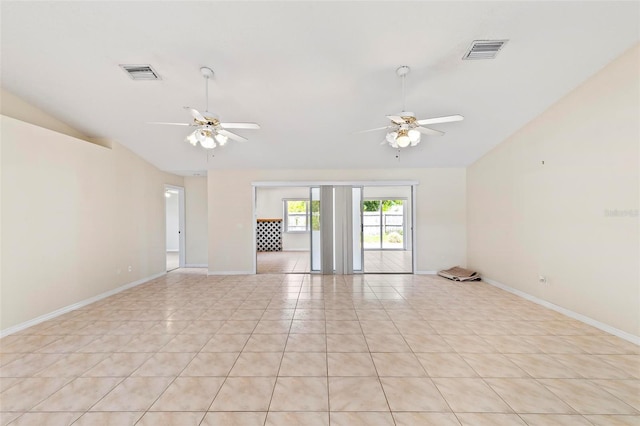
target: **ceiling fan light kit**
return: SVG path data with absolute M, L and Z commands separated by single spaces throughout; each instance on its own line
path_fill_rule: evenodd
M 397 133 L 396 140 L 397 145 L 401 148 L 405 148 L 409 146 L 411 142 L 411 141 L 408 135 L 408 130 L 404 129 L 399 129 L 401 130 Z
M 203 127 L 194 131 L 195 138 L 200 144 L 203 148 L 207 149 L 211 149 L 215 148 L 216 144 L 214 139 L 213 130 L 208 126 L 203 126 Z
M 381 130 L 387 130 L 386 137 L 382 144 L 387 143 L 394 149 L 406 148 L 410 146 L 416 146 L 420 143 L 422 134 L 441 136 L 444 132 L 423 126 L 425 125 L 452 122 L 464 120 L 461 115 L 455 115 L 433 118 L 418 120 L 413 112 L 405 111 L 405 79 L 411 69 L 407 66 L 401 66 L 396 69 L 396 73 L 402 80 L 402 112 L 386 116 L 391 121 L 391 125 L 384 127 L 362 131 L 367 132 Z
M 193 123 L 152 123 L 155 124 L 178 125 L 196 127 L 196 129 L 185 138 L 185 141 L 194 146 L 200 145 L 203 149 L 214 149 L 217 145 L 222 146 L 226 145 L 229 139 L 241 142 L 247 141 L 247 139 L 226 129 L 261 129 L 257 123 L 230 123 L 220 122 L 219 117 L 215 114 L 208 111 L 208 87 L 209 79 L 214 76 L 213 70 L 207 67 L 201 67 L 200 72 L 205 80 L 205 87 L 206 109 L 203 114 L 196 109 L 189 107 L 184 107 L 193 116 Z

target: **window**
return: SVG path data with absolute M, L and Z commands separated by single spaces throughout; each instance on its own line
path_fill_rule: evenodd
M 283 199 L 284 209 L 284 232 L 292 233 L 299 232 L 309 232 L 309 200 L 305 199 Z

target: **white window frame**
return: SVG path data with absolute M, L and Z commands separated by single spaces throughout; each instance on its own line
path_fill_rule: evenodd
M 296 234 L 303 233 L 308 233 L 310 230 L 310 200 L 307 198 L 284 198 L 283 201 L 283 232 L 286 233 Z M 289 222 L 288 203 L 293 201 L 294 202 L 304 201 L 306 204 L 306 211 L 305 215 L 306 219 L 306 225 L 304 230 L 289 230 Z

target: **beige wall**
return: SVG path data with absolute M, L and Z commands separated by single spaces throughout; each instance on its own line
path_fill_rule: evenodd
M 204 175 L 199 177 L 184 177 L 185 199 L 185 238 L 186 250 L 185 255 L 187 265 L 202 266 L 207 264 L 208 260 L 208 237 L 207 212 L 208 208 L 207 203 L 207 179 Z
M 209 212 L 209 272 L 219 274 L 224 272 L 247 273 L 252 271 L 254 258 L 253 245 L 252 182 L 269 181 L 352 181 L 413 180 L 419 182 L 416 195 L 417 233 L 416 243 L 417 271 L 433 271 L 455 265 L 466 265 L 466 206 L 465 202 L 466 182 L 466 169 L 399 169 L 355 170 L 210 170 L 208 176 Z
M 183 178 L 160 171 L 117 143 L 110 149 L 12 118 L 1 116 L 1 245 L 2 263 L 0 296 L 1 302 L 0 330 L 8 328 L 127 284 L 165 271 L 164 183 L 183 186 Z
M 486 277 L 629 333 L 640 336 L 639 217 L 639 146 L 640 136 L 639 79 L 640 49 L 636 46 L 581 85 L 484 157 L 468 168 L 467 181 L 468 265 Z M 631 213 L 623 217 L 607 217 L 607 211 L 615 209 Z M 538 275 L 547 276 L 548 284 L 538 284 Z

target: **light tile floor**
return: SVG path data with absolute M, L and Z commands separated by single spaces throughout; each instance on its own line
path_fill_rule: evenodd
M 329 277 L 302 275 L 206 276 L 204 270 L 177 270 L 170 274 L 0 340 L 0 424 L 21 425 L 339 425 L 640 425 L 640 349 L 635 345 L 483 283 L 456 284 L 434 276 L 396 275 L 336 276 Z
M 267 273 L 271 274 L 276 273 L 310 273 L 310 255 L 309 251 L 282 251 L 278 252 L 257 252 L 257 272 L 261 274 Z M 411 251 L 393 250 L 366 250 L 364 253 L 364 265 L 366 273 L 412 273 L 412 262 Z
M 412 273 L 412 252 L 409 250 L 365 250 L 364 255 L 364 271 L 367 273 Z
M 257 252 L 257 273 L 262 274 L 267 274 L 304 273 L 310 273 L 310 251 L 281 251 L 279 252 Z

